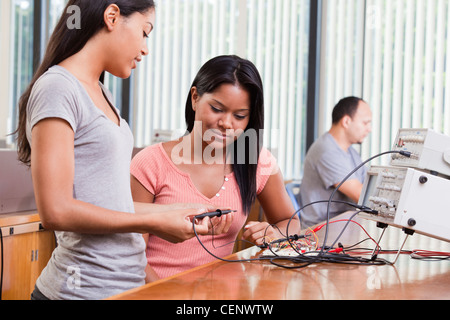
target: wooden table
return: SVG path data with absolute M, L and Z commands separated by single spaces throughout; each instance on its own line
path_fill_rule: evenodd
M 110 298 L 114 300 L 318 300 L 337 300 L 357 299 L 369 300 L 418 299 L 450 299 L 450 260 L 430 261 L 412 259 L 409 254 L 401 254 L 394 265 L 367 266 L 330 263 L 315 263 L 301 269 L 287 269 L 276 266 L 267 261 L 261 262 L 225 262 L 218 260 L 168 278 L 160 280 Z M 450 252 L 450 243 L 423 236 L 415 233 L 407 239 L 404 249 L 417 249 Z M 406 237 L 403 231 L 394 227 L 388 227 L 380 244 L 383 249 L 399 249 Z M 354 244 L 367 237 L 362 228 L 351 222 L 339 241 L 346 245 Z M 374 222 L 357 217 L 355 220 L 360 223 L 374 239 L 378 240 L 381 231 Z M 327 245 L 331 244 L 342 229 L 344 222 L 336 222 L 329 225 Z M 254 256 L 260 252 L 259 248 L 253 247 L 232 255 L 226 259 L 246 259 Z M 396 254 L 383 254 L 379 256 L 393 262 Z M 360 247 L 374 248 L 374 242 L 365 241 Z M 317 233 L 321 243 L 325 233 L 323 229 Z M 346 213 L 338 219 L 348 218 L 351 213 Z

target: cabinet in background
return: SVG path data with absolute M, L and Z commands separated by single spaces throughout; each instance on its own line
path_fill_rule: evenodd
M 38 214 L 35 212 L 23 212 L 0 215 L 0 226 L 3 238 L 3 252 L 0 251 L 0 259 L 3 258 L 3 271 L 0 264 L 0 272 L 3 272 L 2 291 L 2 300 L 29 300 L 36 281 L 38 277 L 50 258 L 55 246 L 55 241 L 54 232 L 43 230 L 40 223 Z

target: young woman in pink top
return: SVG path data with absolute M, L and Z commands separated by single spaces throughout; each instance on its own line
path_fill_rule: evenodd
M 264 108 L 263 85 L 258 71 L 252 62 L 233 56 L 220 56 L 210 60 L 201 68 L 192 85 L 187 100 L 185 114 L 188 133 L 180 139 L 147 147 L 133 159 L 131 167 L 133 197 L 135 201 L 163 204 L 186 203 L 196 203 L 207 204 L 220 208 L 229 208 L 237 211 L 223 216 L 219 223 L 215 228 L 215 235 L 201 237 L 202 243 L 217 256 L 223 257 L 232 253 L 234 242 L 239 231 L 244 227 L 243 238 L 256 244 L 262 244 L 264 236 L 266 241 L 282 237 L 278 230 L 270 225 L 275 225 L 284 233 L 288 222 L 295 210 L 285 189 L 284 181 L 275 159 L 268 150 L 262 147 L 262 142 L 264 123 Z M 148 281 L 169 276 L 216 259 L 203 249 L 196 238 L 177 244 L 173 244 L 150 234 L 147 241 Z M 256 197 L 262 206 L 268 222 L 245 222 Z M 299 222 L 295 220 L 290 224 L 290 230 L 297 232 L 300 227 Z

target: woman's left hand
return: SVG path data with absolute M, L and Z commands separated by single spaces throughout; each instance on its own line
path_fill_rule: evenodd
M 211 218 L 211 223 L 213 226 L 213 228 L 210 228 L 210 232 L 209 234 L 219 235 L 220 234 L 224 234 L 228 232 L 232 224 L 233 220 L 233 213 L 228 213 L 230 214 L 223 214 L 223 215 L 219 217 L 215 217 Z
M 247 240 L 257 245 L 261 245 L 265 242 L 268 243 L 272 241 L 284 237 L 281 233 L 273 227 L 267 222 L 260 222 L 252 221 L 247 223 L 247 224 L 244 228 L 243 239 Z

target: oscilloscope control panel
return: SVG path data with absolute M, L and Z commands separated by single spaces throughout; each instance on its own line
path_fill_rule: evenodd
M 450 180 L 431 174 L 423 170 L 408 168 L 384 166 L 374 166 L 368 171 L 360 198 L 359 203 L 379 213 L 359 213 L 365 218 L 401 228 L 406 228 L 425 235 L 450 242 L 450 215 L 448 211 L 448 192 L 450 188 Z
M 402 168 L 384 167 L 372 167 L 368 176 L 368 182 L 366 196 L 363 200 L 363 204 L 368 207 L 379 212 L 379 216 L 388 219 L 394 219 L 398 206 L 406 175 L 406 169 Z
M 393 149 L 395 151 L 406 151 L 411 152 L 411 158 L 405 157 L 399 154 L 393 154 L 391 158 L 390 165 L 395 166 L 408 167 L 421 169 L 440 174 L 450 176 L 450 137 L 434 131 L 430 129 L 400 129 L 394 142 Z

